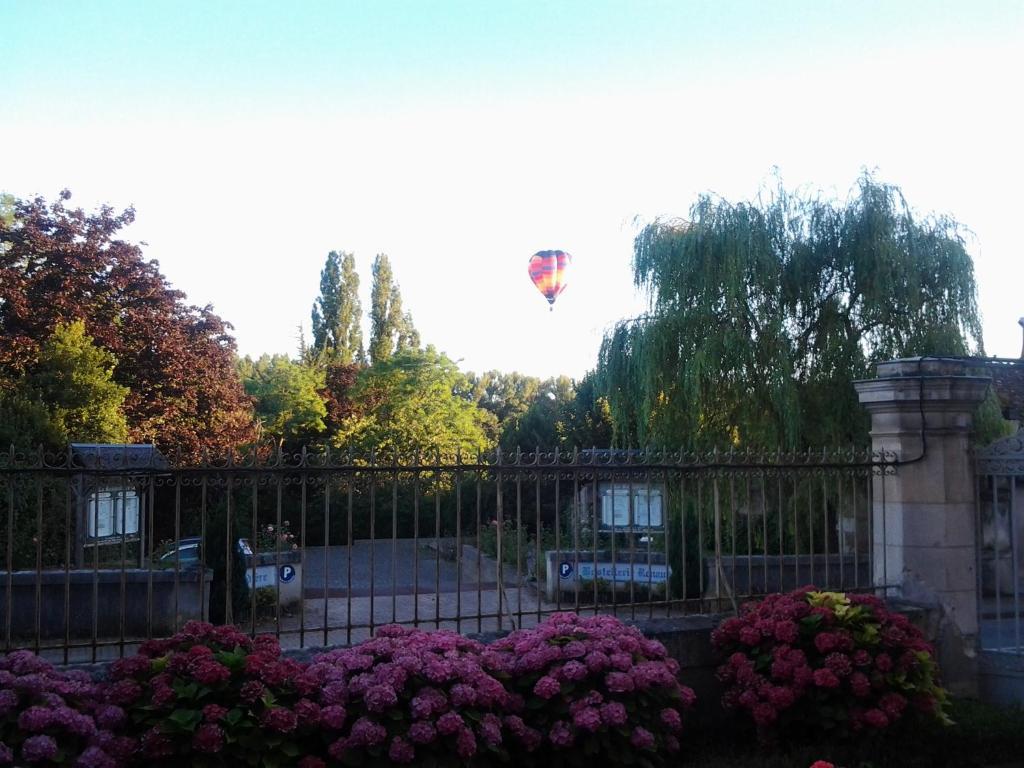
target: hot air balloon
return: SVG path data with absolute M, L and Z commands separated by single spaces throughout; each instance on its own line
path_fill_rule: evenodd
M 559 250 L 545 250 L 535 253 L 530 259 L 528 269 L 531 280 L 545 297 L 553 309 L 554 302 L 567 285 L 567 274 L 572 258 L 569 253 Z

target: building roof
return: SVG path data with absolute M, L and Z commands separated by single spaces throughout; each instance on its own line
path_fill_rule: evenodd
M 72 443 L 70 447 L 73 466 L 94 470 L 161 470 L 170 469 L 170 462 L 151 444 L 100 444 Z

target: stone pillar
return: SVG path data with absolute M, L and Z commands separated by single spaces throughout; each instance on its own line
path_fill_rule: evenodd
M 939 655 L 952 688 L 970 694 L 975 678 L 964 659 L 972 659 L 978 630 L 974 470 L 970 447 L 974 411 L 987 394 L 991 378 L 982 376 L 965 361 L 933 359 L 925 357 L 890 361 L 877 365 L 877 378 L 854 383 L 860 400 L 871 416 L 872 449 L 893 454 L 900 463 L 894 474 L 874 478 L 872 545 L 875 584 L 889 586 L 888 595 L 937 606 L 943 618 L 939 634 Z

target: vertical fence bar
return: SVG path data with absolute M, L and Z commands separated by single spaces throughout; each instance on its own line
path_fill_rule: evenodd
M 850 508 L 853 525 L 853 584 L 855 589 L 862 587 L 859 577 L 860 543 L 859 534 L 860 527 L 857 510 L 856 475 L 851 473 L 850 482 Z
M 374 470 L 376 466 L 376 450 L 371 448 L 370 459 L 370 466 L 371 470 L 368 476 L 370 487 L 369 499 L 370 503 L 369 550 L 369 634 L 373 636 L 376 621 L 375 610 L 376 582 L 375 564 L 376 542 L 376 482 L 377 474 Z M 397 454 L 394 459 L 394 464 L 398 464 Z M 351 593 L 351 583 L 348 589 Z
M 888 597 L 889 592 L 888 588 L 889 584 L 887 567 L 888 563 L 887 531 L 886 508 L 886 469 L 883 464 L 881 471 L 882 521 L 882 555 L 883 583 L 885 586 L 884 594 Z
M 307 538 L 307 496 L 308 474 L 306 470 L 308 459 L 306 447 L 303 446 L 300 456 L 300 464 L 301 470 L 299 474 L 300 494 L 300 539 L 301 553 L 300 592 L 299 629 L 299 648 L 305 648 L 305 607 L 306 593 L 305 584 L 307 560 L 306 556 L 308 543 Z M 327 587 L 325 582 L 324 587 L 325 592 Z
M 865 494 L 866 504 L 867 538 L 866 547 L 868 554 L 868 571 L 867 578 L 871 585 L 874 586 L 875 576 L 874 566 L 875 562 L 874 517 L 873 469 L 869 466 L 867 472 Z
M 750 477 L 749 473 L 744 473 L 745 499 L 745 506 L 746 510 L 745 521 L 747 544 L 747 551 L 746 555 L 747 563 L 747 594 L 754 594 L 753 581 L 753 572 L 752 568 L 753 560 L 753 524 L 754 514 L 751 503 L 751 490 Z
M 517 445 L 515 464 L 516 524 L 516 550 L 517 572 L 517 626 L 522 627 L 523 607 L 524 576 L 523 569 L 523 552 L 524 536 L 522 514 L 522 484 L 521 461 L 521 450 Z M 539 589 L 539 582 L 535 585 Z
M 282 496 L 283 492 L 282 485 L 282 472 L 283 468 L 281 450 L 279 445 L 277 463 L 278 471 L 274 473 L 276 497 L 276 525 L 274 541 L 275 579 L 275 637 L 280 641 L 281 631 L 281 567 L 280 558 L 282 545 L 287 545 L 287 541 L 284 537 L 284 531 L 282 521 Z
M 798 501 L 798 477 L 795 471 L 792 476 L 792 488 L 793 494 L 791 499 L 793 512 L 794 552 L 794 588 L 800 587 L 800 569 L 799 565 L 801 546 L 800 548 Z
M 257 611 L 257 593 L 258 589 L 257 572 L 257 567 L 260 551 L 259 544 L 257 475 L 253 475 L 251 481 L 252 502 L 250 535 L 251 565 L 250 572 L 252 581 L 250 591 L 250 634 L 254 637 L 256 633 Z M 253 452 L 253 459 L 254 463 L 258 461 L 256 450 L 254 447 Z
M 356 476 L 353 472 L 348 478 L 346 485 L 346 545 L 347 549 L 346 558 L 346 644 L 351 645 L 352 639 L 353 609 L 353 596 L 352 592 L 353 578 L 354 528 L 353 520 L 354 496 L 353 486 L 356 480 Z M 347 463 L 352 464 L 351 459 Z
M 779 554 L 778 572 L 779 582 L 779 591 L 782 592 L 786 591 L 785 582 L 785 523 L 783 489 L 783 476 L 780 470 L 776 469 L 776 476 L 777 502 L 777 518 L 778 532 Z
M 650 471 L 648 468 L 644 473 L 645 482 L 646 506 L 646 530 L 645 534 L 646 538 L 647 572 L 647 592 L 646 599 L 648 603 L 649 613 L 648 618 L 653 619 L 654 602 L 652 564 L 652 536 L 651 513 L 651 492 Z M 649 457 L 645 452 L 645 463 L 649 463 Z M 666 556 L 666 566 L 667 564 L 667 554 Z
M 205 473 L 201 476 L 200 499 L 200 519 L 199 568 L 198 590 L 199 602 L 199 614 L 204 621 L 209 620 L 207 607 L 206 584 L 205 586 L 207 543 L 207 532 L 206 528 L 207 516 L 207 479 Z M 149 560 L 152 561 L 152 553 L 149 553 Z M 175 480 L 180 483 L 180 476 Z
M 392 490 L 391 497 L 392 517 L 391 521 L 392 533 L 391 550 L 392 554 L 390 571 L 391 579 L 391 600 L 392 622 L 397 622 L 397 574 L 398 552 L 398 488 L 399 476 L 397 466 L 392 476 Z M 413 542 L 415 547 L 417 542 Z
M 330 584 L 330 516 L 331 490 L 331 478 L 328 468 L 330 458 L 329 451 L 324 460 L 323 489 L 323 586 L 322 598 L 323 646 L 329 645 L 329 606 Z M 371 512 L 371 529 L 372 527 L 373 516 Z M 372 559 L 371 561 L 371 575 L 372 573 Z
M 836 472 L 836 479 L 837 509 L 837 552 L 839 560 L 840 578 L 840 591 L 845 591 L 847 586 L 845 574 L 845 538 L 843 508 L 843 476 L 841 472 Z
M 593 594 L 594 614 L 600 610 L 600 600 L 598 578 L 598 551 L 600 539 L 600 532 L 599 507 L 601 503 L 599 473 L 595 470 L 593 474 L 593 493 L 591 494 L 593 507 L 592 517 L 593 523 L 593 548 L 592 552 L 593 556 L 592 588 Z M 591 451 L 591 461 L 596 463 L 596 450 Z
M 763 557 L 762 562 L 764 585 L 763 593 L 768 594 L 769 590 L 768 572 L 769 568 L 768 562 L 769 550 L 768 515 L 766 496 L 767 498 L 768 486 L 765 471 L 762 467 L 759 474 L 760 504 L 760 513 L 762 524 L 762 545 Z M 782 591 L 780 577 L 780 587 L 779 591 Z
M 413 611 L 413 627 L 418 629 L 419 623 L 419 539 L 420 517 L 420 462 L 418 452 L 414 458 L 413 491 Z
M 556 587 L 556 610 L 561 611 L 562 594 L 561 581 L 561 564 L 562 560 L 561 541 L 560 498 L 559 469 L 558 465 L 559 459 L 559 452 L 557 446 L 553 455 L 553 468 L 555 478 L 554 499 L 554 532 L 556 556 L 554 565 L 558 571 L 551 578 Z
M 535 502 L 536 530 L 535 537 L 535 561 L 538 572 L 536 615 L 537 622 L 541 622 L 542 612 L 542 594 L 539 575 L 542 561 L 541 542 L 542 534 L 540 468 L 540 448 L 537 447 L 534 456 Z M 544 572 L 546 578 L 552 578 L 547 572 L 547 564 L 544 560 Z
M 13 586 L 14 561 L 13 556 L 14 518 L 15 503 L 14 488 L 17 477 L 12 473 L 7 482 L 8 497 L 7 514 L 6 569 L 6 581 L 5 636 L 5 650 L 10 650 L 12 646 Z M 12 469 L 14 461 L 14 449 L 12 445 L 10 452 Z
M 703 476 L 698 473 L 697 478 L 696 514 L 698 543 L 697 541 L 698 573 L 698 606 L 699 612 L 703 612 L 705 590 L 704 575 L 704 545 L 703 500 Z
M 825 576 L 825 582 L 828 588 L 832 587 L 830 575 L 830 567 L 829 556 L 830 552 L 829 541 L 829 525 L 828 502 L 827 475 L 826 471 L 822 469 L 822 488 L 823 536 L 823 549 Z
M 1003 617 L 1001 601 L 1000 568 L 1001 562 L 999 538 L 999 496 L 997 475 L 991 474 L 990 479 L 993 501 L 992 500 L 993 560 L 994 588 L 995 598 L 996 642 L 996 649 L 1001 651 L 1004 647 L 1003 638 Z
M 70 614 L 71 590 L 70 577 L 71 559 L 72 555 L 71 548 L 72 512 L 72 482 L 69 474 L 65 480 L 65 540 L 64 563 L 64 635 L 63 662 L 66 666 L 69 661 L 69 653 L 71 641 Z M 71 452 L 69 447 L 67 467 L 71 467 Z M 8 613 L 12 607 L 8 604 Z
M 730 518 L 731 582 L 728 586 L 734 599 L 739 591 L 736 587 L 738 579 L 737 556 L 737 518 L 736 479 L 733 454 L 730 450 L 729 459 L 730 466 L 728 475 L 729 483 L 729 506 Z
M 719 478 L 715 474 L 712 479 L 714 527 L 714 539 L 716 575 L 715 580 L 716 588 L 715 592 L 717 610 L 721 610 L 722 589 L 724 577 L 724 570 L 722 562 L 723 555 L 722 542 L 720 497 Z
M 1020 583 L 1022 576 L 1020 553 L 1021 543 L 1016 521 L 1016 482 L 1011 475 L 1009 479 L 1010 489 L 1010 499 L 1008 519 L 1008 529 L 1011 542 L 1011 549 L 1013 561 L 1011 571 L 1013 575 L 1015 652 L 1018 656 L 1024 653 L 1021 641 Z
M 497 627 L 500 632 L 503 628 L 503 606 L 504 584 L 503 563 L 504 557 L 503 546 L 504 512 L 503 503 L 502 462 L 502 454 L 500 446 L 497 451 L 495 487 L 496 491 L 496 573 Z
M 461 633 L 462 613 L 462 570 L 463 566 L 462 555 L 462 463 L 461 446 L 456 453 L 455 489 L 456 516 L 455 523 L 456 590 L 456 631 Z
M 146 639 L 151 639 L 153 635 L 152 631 L 154 602 L 153 597 L 153 574 L 154 564 L 152 555 L 155 550 L 155 491 L 155 481 L 152 474 L 147 474 L 146 481 L 145 503 L 147 508 L 147 523 L 144 534 L 148 539 L 147 579 L 146 608 Z M 175 482 L 180 482 L 181 478 L 180 474 L 174 474 Z
M 126 549 L 127 497 L 127 490 L 125 486 L 125 478 L 121 477 L 120 482 L 121 486 L 120 525 L 120 559 L 118 637 L 119 658 L 123 658 L 125 649 L 126 611 L 127 611 L 126 598 L 127 587 L 126 580 L 126 563 L 127 553 Z M 177 595 L 175 591 L 175 624 L 177 616 Z
M 688 592 L 687 543 L 686 518 L 687 514 L 686 501 L 686 480 L 684 474 L 680 474 L 679 480 L 680 496 L 680 525 L 681 577 L 682 591 L 681 598 L 683 602 L 683 613 L 686 614 L 686 602 L 689 598 Z
M 982 650 L 986 650 L 984 634 L 982 630 L 985 616 L 983 581 L 983 555 L 984 541 L 983 526 L 981 514 L 981 489 L 983 481 L 981 474 L 976 471 L 974 487 L 975 497 L 975 535 L 976 539 L 975 554 L 976 591 L 978 598 L 979 645 Z
M 92 536 L 93 558 L 92 613 L 91 660 L 94 664 L 97 660 L 97 647 L 99 631 L 98 621 L 99 567 L 99 509 L 100 495 L 98 488 L 95 494 L 93 538 Z
M 631 462 L 631 454 L 627 452 L 626 456 L 628 487 L 628 499 L 627 508 L 629 517 L 628 524 L 629 550 L 629 592 L 630 614 L 631 620 L 635 620 L 636 614 L 635 579 L 635 549 L 636 545 L 635 518 L 634 477 L 628 466 Z
M 814 494 L 813 475 L 809 473 L 806 479 L 807 498 L 808 540 L 810 583 L 816 583 L 817 579 L 815 559 L 814 520 Z
M 476 515 L 476 590 L 477 594 L 476 605 L 477 633 L 482 632 L 482 616 L 483 612 L 482 601 L 482 543 L 481 539 L 482 531 L 482 495 L 483 457 L 479 450 L 477 456 L 475 511 Z M 538 596 L 538 618 L 539 616 L 539 600 Z M 539 510 L 538 512 L 538 524 L 539 522 Z
M 175 506 L 174 513 L 174 540 L 175 552 L 173 598 L 173 605 L 174 613 L 172 624 L 174 633 L 178 632 L 180 578 L 181 532 L 181 482 L 174 482 L 175 495 L 174 502 Z
M 234 482 L 233 473 L 229 472 L 225 476 L 226 489 L 225 540 L 225 624 L 234 624 L 234 612 L 232 588 L 233 566 L 233 499 Z M 229 467 L 234 456 L 229 455 Z
M 441 508 L 440 491 L 443 479 L 442 469 L 438 468 L 433 472 L 434 484 L 435 516 L 435 528 L 434 532 L 435 546 L 435 593 L 434 597 L 435 607 L 435 629 L 440 629 L 441 605 L 441 590 L 440 586 L 441 576 Z M 442 463 L 442 457 L 438 449 L 436 459 L 436 464 L 439 468 Z
M 612 509 L 609 527 L 611 561 L 611 579 L 610 596 L 613 615 L 618 615 L 617 543 L 618 530 L 617 525 L 619 501 L 618 496 L 615 492 L 615 481 L 616 477 L 614 469 L 609 469 L 609 483 L 611 490 L 609 495 Z
M 572 522 L 573 544 L 574 611 L 579 614 L 580 608 L 580 592 L 581 582 L 579 568 L 580 535 L 579 526 L 580 519 L 579 502 L 580 489 L 578 476 L 579 452 L 578 448 L 574 448 L 572 461 L 573 465 L 572 475 L 573 483 Z
M 43 524 L 43 500 L 44 496 L 42 474 L 37 476 L 36 487 L 37 485 L 36 551 L 35 605 L 35 635 L 33 645 L 34 651 L 38 654 L 41 640 L 42 616 L 42 552 L 44 535 Z

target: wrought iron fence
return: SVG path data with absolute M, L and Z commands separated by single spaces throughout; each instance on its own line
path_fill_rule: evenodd
M 253 632 L 272 632 L 292 647 L 352 643 L 391 623 L 479 632 L 530 625 L 553 611 L 608 612 L 633 618 L 728 610 L 748 597 L 809 584 L 847 590 L 882 586 L 873 564 L 872 530 L 885 522 L 885 501 L 874 493 L 875 477 L 896 471 L 894 457 L 847 450 L 796 454 L 717 453 L 704 456 L 659 450 L 518 451 L 465 457 L 368 455 L 306 450 L 292 454 L 262 447 L 199 462 L 167 461 L 138 447 L 78 447 L 61 456 L 10 452 L 0 456 L 0 547 L 6 567 L 0 573 L 0 627 L 4 648 L 28 647 L 66 662 L 120 656 L 145 638 L 169 635 L 191 617 L 238 624 Z
M 980 648 L 986 651 L 1024 655 L 1024 615 L 1021 598 L 1024 590 L 1024 560 L 1021 555 L 1024 544 L 1024 429 L 1015 435 L 993 443 L 976 454 L 977 481 L 976 528 L 979 532 L 977 555 Z

